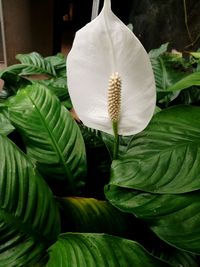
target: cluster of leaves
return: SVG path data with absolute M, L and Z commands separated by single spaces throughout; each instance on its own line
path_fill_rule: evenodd
M 159 48 L 151 51 L 149 53 L 150 58 L 154 72 L 156 82 L 157 92 L 157 103 L 159 107 L 164 108 L 174 105 L 181 104 L 193 104 L 198 105 L 200 102 L 200 52 L 189 52 L 181 53 L 177 51 L 167 52 L 168 48 L 168 42 Z
M 158 110 L 147 128 L 135 136 L 120 138 L 119 159 L 111 161 L 113 137 L 78 124 L 72 117 L 70 111 L 72 107 L 67 88 L 65 59 L 61 54 L 44 58 L 36 52 L 17 56 L 20 63 L 7 68 L 0 73 L 0 77 L 4 80 L 4 88 L 0 92 L 0 182 L 1 186 L 0 203 L 0 266 L 68 266 L 72 267 L 95 266 L 182 266 L 187 267 L 198 266 L 198 254 L 200 254 L 200 218 L 199 214 L 200 202 L 199 132 L 200 128 L 199 116 L 200 56 L 198 52 L 189 54 L 186 59 L 181 54 L 167 53 L 167 44 L 149 53 L 155 75 L 158 94 Z

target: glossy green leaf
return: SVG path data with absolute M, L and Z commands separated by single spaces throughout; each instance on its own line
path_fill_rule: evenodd
M 123 237 L 128 237 L 140 242 L 149 252 L 158 258 L 160 258 L 170 263 L 174 266 L 193 267 L 198 267 L 197 260 L 194 255 L 181 251 L 167 245 L 156 238 L 150 230 L 148 231 L 145 225 L 139 220 L 130 214 L 121 212 L 108 202 L 91 198 L 82 198 L 68 197 L 66 198 L 58 199 L 59 203 L 61 206 L 62 232 L 70 232 L 103 233 L 115 235 Z
M 153 70 L 156 83 L 157 93 L 157 103 L 166 105 L 178 96 L 178 92 L 173 92 L 168 90 L 168 88 L 181 79 L 187 75 L 185 66 L 184 65 L 185 62 L 183 58 L 179 55 L 167 52 L 167 48 L 168 44 L 163 44 L 160 48 L 150 51 L 149 54 Z
M 0 77 L 4 82 L 3 90 L 0 90 L 0 99 L 6 99 L 10 96 L 16 94 L 16 93 L 20 88 L 24 87 L 29 84 L 30 84 L 30 81 L 20 76 L 20 74 L 24 68 L 25 67 L 21 64 L 17 64 L 9 66 L 1 71 L 0 72 Z
M 175 83 L 171 85 L 168 89 L 168 91 L 176 92 L 177 91 L 181 90 L 186 89 L 193 86 L 200 86 L 200 70 L 199 72 L 195 72 L 187 76 Z
M 187 75 L 186 74 L 180 70 L 178 72 L 176 66 L 176 62 L 174 62 L 170 56 L 171 55 L 161 55 L 157 57 L 153 57 L 155 56 L 150 57 L 153 69 L 156 82 L 156 86 L 158 91 L 165 91 L 173 84 L 179 80 L 183 77 Z
M 84 143 L 79 129 L 69 112 L 64 108 L 56 97 L 50 91 L 40 84 L 35 84 L 19 91 L 17 95 L 10 100 L 8 109 L 9 111 L 11 120 L 15 126 L 19 129 L 25 141 L 28 154 L 34 162 L 35 161 L 39 170 L 43 175 L 47 179 L 65 180 L 71 189 L 80 184 L 86 169 L 86 159 Z
M 113 206 L 107 201 L 99 200 L 92 198 L 86 198 L 69 197 L 57 199 L 61 208 L 61 215 L 63 227 L 62 230 L 64 232 L 79 232 L 102 233 L 113 234 L 117 235 L 124 236 L 132 229 L 133 231 L 133 216 L 128 215 L 121 212 Z M 115 218 L 115 222 L 113 225 L 113 218 Z
M 166 244 L 166 247 L 159 247 L 159 244 L 155 243 L 153 244 L 154 248 L 151 252 L 151 254 L 171 264 L 172 266 L 177 267 L 199 267 L 199 259 L 198 255 L 196 255 L 190 252 L 183 251 L 179 249 L 177 249 L 172 246 L 168 244 Z
M 10 133 L 15 129 L 7 117 L 6 114 L 7 113 L 6 110 L 1 109 L 1 106 L 0 108 L 0 134 L 4 134 L 6 135 Z
M 39 53 L 35 52 L 31 52 L 33 53 L 25 54 L 18 54 L 16 57 L 21 63 L 24 68 L 22 70 L 20 74 L 21 75 L 27 75 L 42 74 L 46 74 L 51 76 L 55 76 L 56 74 L 54 67 L 49 61 L 42 57 Z
M 111 175 L 111 180 L 110 184 L 133 189 L 136 189 L 148 192 L 163 193 L 167 193 L 171 194 L 189 192 L 200 188 L 200 109 L 199 107 L 191 106 L 177 106 L 177 107 L 166 109 L 156 114 L 147 128 L 143 132 L 132 138 L 127 150 L 118 160 L 113 161 Z
M 10 77 L 7 77 L 12 79 L 12 75 L 14 77 L 20 74 L 24 67 L 22 64 L 13 64 L 15 65 L 8 66 L 8 67 L 1 70 L 0 73 L 0 78 L 4 80 L 4 78 L 8 75 L 6 74 L 10 74 Z M 5 79 L 8 80 L 10 79 Z
M 199 267 L 199 259 L 198 255 L 196 255 L 192 253 L 174 249 L 174 254 L 173 252 L 170 256 L 170 258 L 166 256 L 160 258 L 168 262 L 174 266 L 175 267 L 179 266 L 184 267 Z
M 45 60 L 49 62 L 55 69 L 57 71 L 64 68 L 65 70 L 65 74 L 66 72 L 66 59 L 63 54 L 59 53 L 58 54 L 51 56 L 45 57 Z
M 70 99 L 67 87 L 67 78 L 65 77 L 53 77 L 55 78 L 47 79 L 39 81 L 42 85 L 43 84 L 57 96 L 60 100 L 61 101 L 63 101 L 67 99 Z
M 114 186 L 107 186 L 106 191 L 106 196 L 111 203 L 123 211 L 132 213 L 137 217 L 145 221 L 154 232 L 162 239 L 166 242 L 176 247 L 193 253 L 200 254 L 200 196 L 199 191 L 185 194 L 152 194 Z
M 166 263 L 152 256 L 141 246 L 137 243 L 133 241 L 103 234 L 87 234 L 69 233 L 61 235 L 57 242 L 49 249 L 49 261 L 46 266 L 49 267 L 87 267 L 91 266 L 100 267 L 121 267 L 130 266 L 139 267 L 143 266 L 154 267 L 158 267 L 171 266 Z
M 46 253 L 46 249 L 55 241 L 60 231 L 60 223 L 58 210 L 52 194 L 44 181 L 37 173 L 33 165 L 28 159 L 6 136 L 0 135 L 0 160 L 1 164 L 0 173 L 0 186 L 1 190 L 0 199 L 0 266 L 33 266 L 33 264 L 38 262 Z
M 148 53 L 150 58 L 156 58 L 167 52 L 168 47 L 169 43 L 166 43 L 162 44 L 159 48 L 153 49 Z

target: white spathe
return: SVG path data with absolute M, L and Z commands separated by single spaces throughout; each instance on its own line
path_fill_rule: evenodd
M 149 122 L 154 113 L 156 98 L 156 93 L 154 77 L 150 61 L 148 55 L 142 45 L 129 28 L 120 21 L 111 11 L 110 0 L 105 0 L 103 9 L 99 15 L 91 22 L 77 32 L 73 44 L 72 48 L 67 58 L 67 72 L 69 93 L 75 110 L 81 120 L 86 126 L 112 134 L 112 123 L 109 117 L 108 110 L 108 82 L 112 73 L 118 72 L 122 82 L 121 95 L 121 106 L 118 133 L 121 135 L 133 135 L 143 130 Z

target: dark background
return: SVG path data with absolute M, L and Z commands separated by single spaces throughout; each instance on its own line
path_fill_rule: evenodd
M 170 0 L 166 1 L 160 0 L 128 0 L 124 1 L 112 0 L 112 10 L 125 24 L 132 23 L 134 32 L 148 51 L 153 48 L 157 48 L 162 44 L 168 42 L 170 43 L 172 48 L 179 50 L 195 50 L 200 47 L 200 0 L 185 0 L 187 15 L 185 18 L 184 4 L 184 0 Z M 70 43 L 73 39 L 74 33 L 91 20 L 92 4 L 92 0 L 83 1 L 85 0 L 54 0 L 54 53 L 60 51 L 63 34 L 67 39 L 70 35 L 72 39 L 68 38 Z M 67 7 L 70 3 L 73 4 L 73 17 L 72 21 L 64 22 L 63 17 L 67 11 Z M 186 26 L 185 19 L 187 19 L 188 26 L 191 36 L 189 36 Z M 103 4 L 103 0 L 100 1 L 100 10 Z

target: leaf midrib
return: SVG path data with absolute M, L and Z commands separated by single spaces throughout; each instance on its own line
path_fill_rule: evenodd
M 73 177 L 70 170 L 67 165 L 60 149 L 54 136 L 48 126 L 45 119 L 40 111 L 40 110 L 37 105 L 28 93 L 27 95 L 31 102 L 35 107 L 39 115 L 39 116 L 43 123 L 52 141 L 52 143 L 56 153 L 61 161 L 63 165 L 67 175 L 69 182 L 73 189 Z
M 40 72 L 36 74 L 47 74 L 51 76 L 55 77 L 55 73 L 50 72 L 47 70 L 39 66 L 26 63 L 26 64 L 24 63 L 19 66 L 24 66 L 25 69 L 22 69 L 22 73 L 21 71 L 20 75 L 26 75 L 27 73 L 25 72 L 26 68 L 30 68 L 35 69 L 39 71 Z M 32 74 L 34 74 L 33 72 Z

